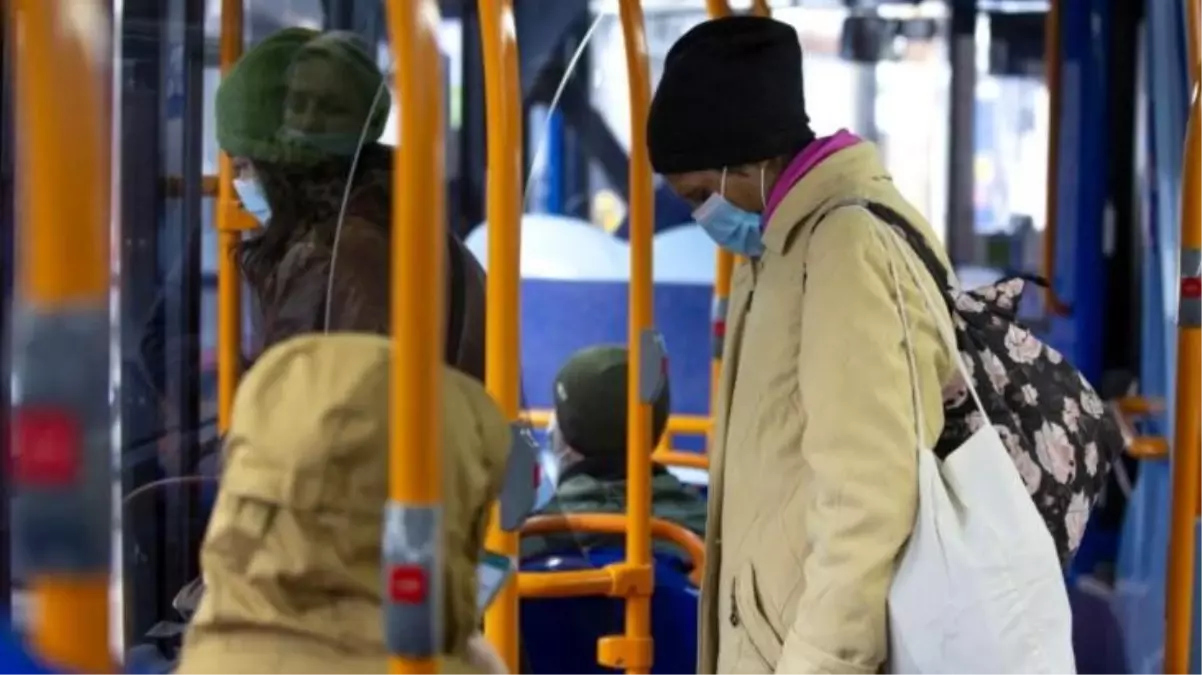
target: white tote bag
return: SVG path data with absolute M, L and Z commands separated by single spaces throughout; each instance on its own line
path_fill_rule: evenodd
M 1065 582 L 1054 543 L 996 429 L 987 424 L 941 462 L 934 454 L 932 439 L 926 439 L 909 323 L 903 303 L 899 303 L 911 373 L 918 442 L 918 507 L 913 532 L 902 554 L 888 598 L 890 672 L 901 673 L 1076 673 L 1072 641 L 1072 617 Z M 938 312 L 898 234 L 881 222 L 875 229 L 890 252 L 890 268 L 898 300 L 902 297 L 894 260 L 904 260 L 924 299 L 983 416 L 985 412 L 958 351 L 947 312 Z

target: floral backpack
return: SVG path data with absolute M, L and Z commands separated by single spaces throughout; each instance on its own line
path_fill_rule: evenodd
M 1125 449 L 1126 441 L 1118 422 L 1085 377 L 1055 350 L 1044 344 L 1018 323 L 1016 313 L 1028 277 L 1012 277 L 978 289 L 964 291 L 949 284 L 949 274 L 922 235 L 897 212 L 881 203 L 855 202 L 901 233 L 940 287 L 955 328 L 958 346 L 989 418 L 998 431 L 1053 538 L 1062 562 L 1067 563 L 1080 544 L 1092 507 L 1105 486 L 1113 463 Z M 934 449 L 943 459 L 987 422 L 978 413 L 959 374 L 944 389 L 945 427 Z

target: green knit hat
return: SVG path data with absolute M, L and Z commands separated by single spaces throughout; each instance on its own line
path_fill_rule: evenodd
M 553 394 L 557 427 L 567 445 L 586 457 L 621 456 L 627 451 L 627 415 L 628 349 L 619 345 L 601 345 L 583 349 L 573 355 L 556 376 Z M 652 406 L 652 445 L 657 444 L 665 431 L 670 409 L 670 392 L 666 382 Z
M 268 162 L 289 163 L 314 163 L 328 158 L 330 153 L 295 139 L 284 127 L 284 108 L 288 93 L 288 71 L 298 60 L 308 57 L 325 58 L 337 66 L 343 82 L 351 83 L 359 108 L 372 111 L 364 142 L 378 141 L 386 122 L 391 104 L 387 91 L 376 96 L 385 77 L 360 39 L 352 33 L 338 32 L 323 33 L 308 28 L 290 27 L 271 35 L 247 51 L 222 80 L 216 91 L 216 127 L 218 143 L 222 150 L 233 156 Z

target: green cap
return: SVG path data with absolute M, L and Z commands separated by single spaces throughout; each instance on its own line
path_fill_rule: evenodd
M 330 151 L 327 143 L 306 143 L 306 129 L 294 128 L 297 109 L 310 119 L 331 122 L 340 114 L 338 132 L 351 139 L 352 151 L 366 122 L 368 127 L 364 142 L 375 142 L 381 136 L 392 102 L 387 91 L 379 92 L 385 77 L 360 39 L 352 33 L 326 32 L 291 26 L 265 38 L 244 54 L 222 80 L 216 91 L 216 130 L 219 147 L 230 155 L 259 161 L 283 163 L 314 163 L 340 153 Z M 325 72 L 292 70 L 310 60 L 321 62 Z M 325 98 L 339 97 L 338 105 L 331 109 L 327 102 L 306 100 L 325 94 Z M 330 137 L 330 129 L 319 129 L 315 137 Z M 290 89 L 290 84 L 302 86 L 304 91 Z
M 586 457 L 621 455 L 627 451 L 627 409 L 628 349 L 619 345 L 602 345 L 583 349 L 574 354 L 556 376 L 553 393 L 557 426 L 566 444 Z M 652 448 L 657 444 L 665 431 L 670 410 L 670 390 L 666 381 L 652 406 Z

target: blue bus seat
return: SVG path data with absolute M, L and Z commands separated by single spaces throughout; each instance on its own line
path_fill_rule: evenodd
M 601 667 L 596 660 L 598 639 L 624 633 L 624 600 L 600 597 L 522 599 L 520 611 L 522 640 L 532 673 L 611 673 L 619 671 Z M 696 673 L 698 604 L 699 592 L 689 579 L 687 565 L 677 557 L 656 555 L 655 560 L 655 591 L 651 602 L 652 635 L 654 642 L 654 661 L 652 673 Z M 520 569 L 527 572 L 549 572 L 591 569 L 622 561 L 625 553 L 620 549 L 595 549 L 587 554 L 556 555 L 524 560 Z
M 1073 619 L 1073 642 L 1078 672 L 1100 675 L 1140 672 L 1131 668 L 1125 649 L 1121 627 L 1111 605 L 1112 592 L 1101 584 L 1084 582 L 1069 583 L 1067 588 Z
M 12 629 L 10 625 L 4 625 L 0 630 L 0 673 L 15 674 L 48 675 L 56 672 L 38 659 L 28 649 L 22 636 Z

